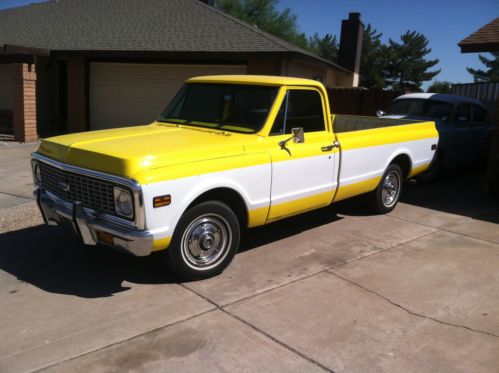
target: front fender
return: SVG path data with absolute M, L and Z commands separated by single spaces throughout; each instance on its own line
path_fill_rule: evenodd
M 211 190 L 219 188 L 228 188 L 235 191 L 241 196 L 249 211 L 267 208 L 270 203 L 271 169 L 270 156 L 262 152 L 261 154 L 223 158 L 189 165 L 182 165 L 156 170 L 151 170 L 141 175 L 141 179 L 158 180 L 153 182 L 142 185 L 144 198 L 146 226 L 148 230 L 154 232 L 158 239 L 172 236 L 176 225 L 188 206 L 201 195 Z M 171 195 L 171 204 L 163 207 L 154 208 L 152 203 L 154 196 Z

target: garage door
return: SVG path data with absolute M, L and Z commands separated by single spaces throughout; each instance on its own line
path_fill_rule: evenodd
M 149 123 L 156 119 L 187 78 L 202 75 L 227 74 L 246 74 L 246 65 L 182 65 L 148 64 L 102 63 L 90 63 L 90 84 L 89 88 L 90 110 L 90 129 L 101 129 Z

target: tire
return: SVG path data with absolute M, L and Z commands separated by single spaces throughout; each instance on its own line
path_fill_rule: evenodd
M 377 188 L 368 196 L 372 211 L 378 214 L 385 214 L 393 210 L 396 206 L 400 197 L 402 189 L 403 178 L 401 168 L 395 164 L 390 164 L 385 171 Z
M 185 280 L 197 280 L 212 277 L 222 272 L 231 262 L 238 248 L 240 239 L 240 228 L 238 220 L 235 214 L 226 204 L 216 201 L 208 201 L 192 207 L 184 213 L 178 223 L 174 233 L 170 247 L 164 251 L 164 258 L 171 272 L 178 278 Z
M 430 165 L 427 170 L 420 174 L 415 177 L 416 180 L 423 183 L 435 181 L 438 177 L 440 173 L 440 165 L 441 163 L 439 154 L 435 154 L 435 155 Z

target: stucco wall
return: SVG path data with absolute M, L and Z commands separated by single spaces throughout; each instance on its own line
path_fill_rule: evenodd
M 354 86 L 353 74 L 345 74 L 331 67 L 297 60 L 284 61 L 282 71 L 283 71 L 282 75 L 304 78 L 319 80 L 328 88 L 343 87 L 350 87 Z

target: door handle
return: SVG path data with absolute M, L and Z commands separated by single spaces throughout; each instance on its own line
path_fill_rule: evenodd
M 338 148 L 340 147 L 340 143 L 339 142 L 335 140 L 333 143 L 333 144 L 321 147 L 321 151 L 326 152 L 333 150 L 334 148 Z

